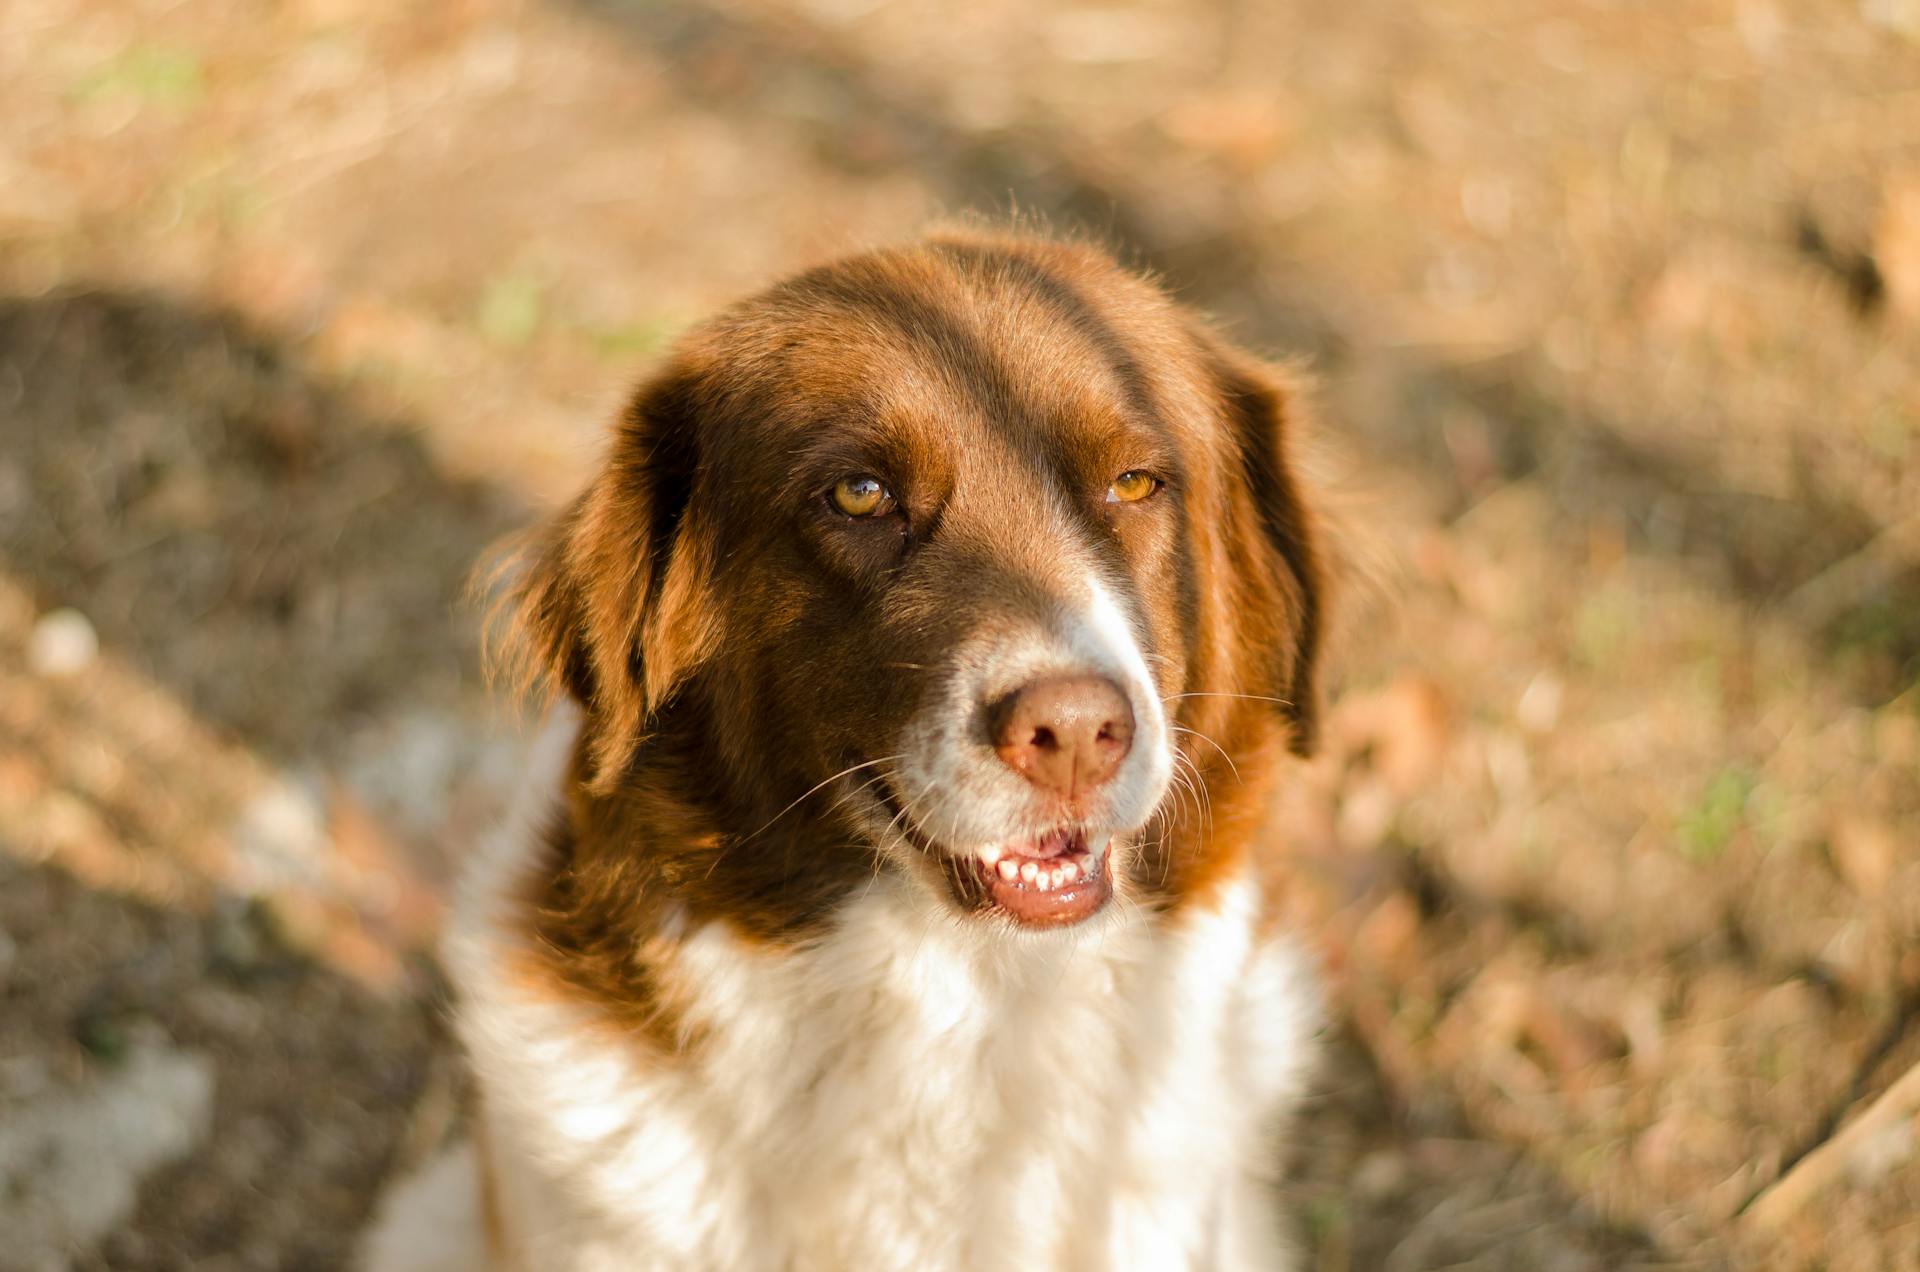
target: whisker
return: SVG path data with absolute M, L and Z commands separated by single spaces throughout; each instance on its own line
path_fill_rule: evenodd
M 904 839 L 905 835 L 900 835 L 896 828 L 903 818 L 907 817 L 913 801 L 902 801 L 901 807 L 882 829 L 881 840 L 896 836 Z M 929 788 L 924 788 L 920 794 L 924 795 Z
M 1230 692 L 1206 692 L 1196 691 L 1162 696 L 1161 701 L 1166 702 L 1188 698 L 1205 697 L 1230 698 L 1270 702 L 1287 706 L 1296 705 L 1292 700 L 1264 695 Z
M 1196 823 L 1202 821 L 1202 808 L 1198 791 L 1190 771 L 1191 761 L 1176 755 L 1177 759 L 1172 777 L 1181 796 L 1180 807 L 1183 811 L 1188 801 L 1192 802 L 1193 816 Z
M 1236 765 L 1226 750 L 1210 737 L 1198 730 L 1187 726 L 1171 725 L 1172 729 L 1177 732 L 1189 734 L 1205 742 L 1214 748 L 1228 765 L 1237 782 L 1241 781 Z
M 1185 785 L 1194 794 L 1197 827 L 1203 838 L 1210 838 L 1213 830 L 1213 821 L 1210 791 L 1192 758 L 1176 751 L 1176 771 L 1182 778 Z
M 904 818 L 916 824 L 915 819 L 909 816 L 914 808 L 933 788 L 938 780 L 930 778 L 928 783 L 912 797 L 901 801 L 901 806 L 883 830 L 883 836 L 895 833 L 896 828 Z
M 1212 789 L 1198 769 L 1198 765 L 1189 760 L 1192 770 L 1192 775 L 1204 799 L 1205 807 L 1205 817 L 1204 834 L 1209 839 L 1213 836 L 1215 823 L 1212 801 Z
M 761 835 L 808 798 L 831 783 L 859 770 L 899 759 L 899 755 L 874 758 L 846 768 L 813 786 L 782 809 L 763 825 L 745 836 L 724 840 L 714 855 L 704 876 L 710 879 L 727 853 Z
M 836 809 L 843 807 L 846 803 L 885 778 L 885 773 L 877 773 L 853 788 L 835 796 L 832 807 Z
M 848 767 L 817 783 L 778 812 L 764 825 L 737 841 L 744 844 L 764 832 L 812 795 L 837 780 L 860 770 L 899 759 L 901 755 L 891 755 L 865 761 Z
M 1173 765 L 1173 787 L 1181 796 L 1175 807 L 1175 815 L 1169 819 L 1169 824 L 1185 818 L 1188 798 L 1193 796 L 1194 789 L 1185 769 L 1181 769 L 1181 765 Z

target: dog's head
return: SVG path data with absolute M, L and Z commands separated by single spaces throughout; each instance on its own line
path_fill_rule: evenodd
M 673 825 L 700 828 L 698 853 L 665 873 L 694 891 L 733 888 L 735 908 L 815 917 L 886 869 L 902 872 L 963 909 L 1035 929 L 1073 924 L 1101 910 L 1117 888 L 1141 890 L 1180 872 L 1167 841 L 1175 781 L 1313 744 L 1324 587 L 1314 528 L 1291 467 L 1289 402 L 1280 377 L 1226 344 L 1157 288 L 1088 246 L 958 235 L 840 261 L 774 287 L 692 333 L 624 413 L 605 469 L 531 551 L 513 597 L 517 626 L 533 666 L 583 704 L 582 791 L 613 807 L 674 804 Z M 655 835 L 635 852 L 693 854 Z

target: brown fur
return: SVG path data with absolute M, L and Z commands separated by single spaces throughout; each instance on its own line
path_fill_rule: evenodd
M 512 566 L 507 601 L 520 675 L 576 697 L 587 721 L 547 866 L 528 885 L 534 975 L 587 994 L 630 1030 L 668 1052 L 688 1043 L 678 1024 L 686 990 L 661 979 L 662 914 L 672 904 L 696 923 L 717 918 L 774 950 L 812 935 L 885 864 L 822 784 L 842 768 L 878 758 L 970 625 L 1045 606 L 1060 572 L 1058 507 L 1124 590 L 1201 793 L 1169 806 L 1146 835 L 1129 884 L 1135 897 L 1167 910 L 1198 903 L 1252 848 L 1283 753 L 1313 747 L 1328 583 L 1317 523 L 1294 472 L 1294 397 L 1284 376 L 1239 351 L 1157 288 L 1087 245 L 967 233 L 849 259 L 803 274 L 733 308 L 689 335 L 621 415 L 604 469 Z M 817 497 L 838 473 L 882 470 L 898 485 L 903 515 L 879 525 L 836 522 Z M 1083 497 L 1123 470 L 1148 464 L 1170 478 L 1152 505 L 1115 512 Z

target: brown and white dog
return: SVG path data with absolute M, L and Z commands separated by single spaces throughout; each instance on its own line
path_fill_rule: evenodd
M 1317 1017 L 1310 973 L 1278 932 L 1261 829 L 1275 779 L 1313 743 L 1327 584 L 1320 521 L 1297 477 L 1294 408 L 1283 380 L 1096 248 L 958 232 L 813 269 L 737 306 L 689 335 L 619 419 L 605 468 L 524 556 L 508 602 L 527 665 L 565 698 L 530 764 L 528 808 L 470 867 L 447 946 L 481 1098 L 474 1144 L 399 1191 L 369 1249 L 372 1267 L 604 1272 L 616 1269 L 1274 1268 L 1288 1261 L 1271 1183 L 1279 1120 L 1301 1087 Z

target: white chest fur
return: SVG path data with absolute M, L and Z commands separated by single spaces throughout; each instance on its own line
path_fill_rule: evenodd
M 1280 1224 L 1264 1184 L 1278 1151 L 1272 1135 L 1303 1077 L 1317 1015 L 1308 973 L 1286 945 L 1255 942 L 1255 893 L 1245 882 L 1228 887 L 1219 903 L 1155 924 L 1120 904 L 1085 927 L 1035 935 L 959 920 L 903 883 L 877 883 L 816 945 L 773 953 L 745 944 L 717 923 L 686 936 L 680 973 L 695 990 L 694 1046 L 670 1058 L 614 1037 L 583 1008 L 518 996 L 496 969 L 507 933 L 494 924 L 494 892 L 510 849 L 473 878 L 449 952 L 466 1000 L 461 1027 L 479 1076 L 501 1209 L 524 1268 L 569 1272 L 638 1268 L 736 1269 L 1227 1268 L 1284 1266 Z

